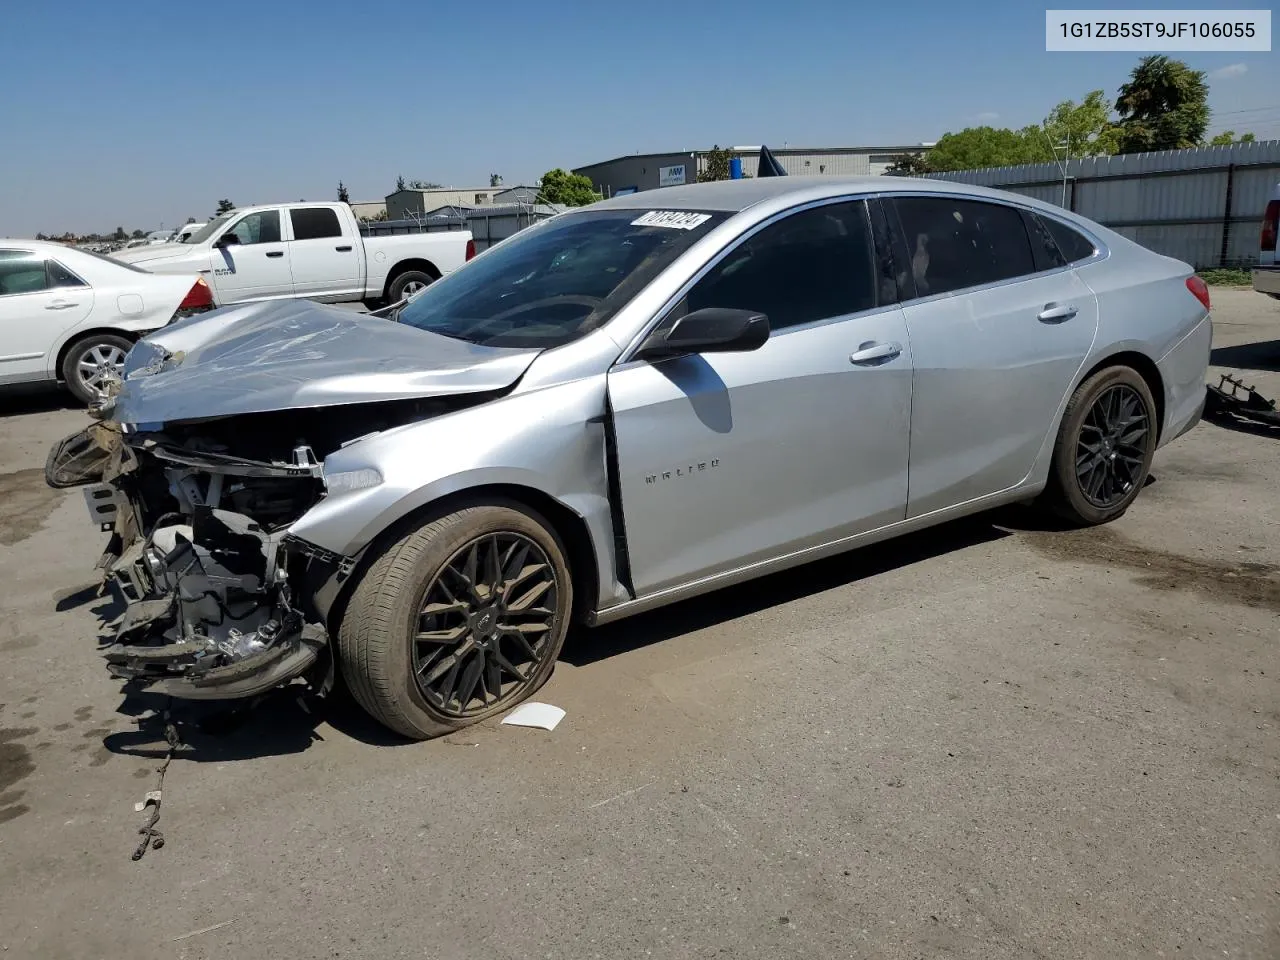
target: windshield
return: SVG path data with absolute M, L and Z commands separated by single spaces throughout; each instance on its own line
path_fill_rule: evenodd
M 231 211 L 217 217 L 210 221 L 190 236 L 179 242 L 194 244 L 198 244 L 207 239 L 222 226 L 233 216 L 236 214 L 236 211 Z
M 551 348 L 568 343 L 602 326 L 673 260 L 728 216 L 724 213 L 646 211 L 635 209 L 590 211 L 561 215 L 513 236 L 479 258 L 428 287 L 401 310 L 398 321 L 422 330 L 493 347 Z

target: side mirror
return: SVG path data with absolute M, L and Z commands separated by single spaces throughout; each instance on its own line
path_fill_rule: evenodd
M 665 330 L 655 331 L 641 346 L 639 355 L 646 359 L 656 359 L 697 353 L 753 351 L 764 345 L 771 333 L 767 316 L 756 311 L 725 308 L 708 307 L 686 314 Z
M 241 242 L 238 236 L 233 232 L 228 232 L 220 237 L 214 245 L 219 248 L 223 248 L 235 245 L 239 245 Z

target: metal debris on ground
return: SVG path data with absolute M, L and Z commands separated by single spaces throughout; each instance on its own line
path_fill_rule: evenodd
M 1280 415 L 1275 402 L 1264 397 L 1252 385 L 1246 386 L 1239 378 L 1223 374 L 1218 385 L 1207 385 L 1207 393 L 1205 411 L 1206 416 L 1233 416 L 1263 424 L 1280 426 Z
M 142 810 L 150 806 L 151 811 L 146 822 L 138 831 L 142 838 L 132 855 L 131 859 L 138 862 L 149 848 L 158 849 L 164 845 L 164 836 L 156 827 L 160 814 L 164 776 L 176 750 L 181 743 L 177 730 L 166 708 L 163 714 L 165 740 L 168 744 L 168 750 L 162 763 L 157 768 L 157 778 L 154 790 L 148 792 L 141 803 L 135 806 L 135 810 Z

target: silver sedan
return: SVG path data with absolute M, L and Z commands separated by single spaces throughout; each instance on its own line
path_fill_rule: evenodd
M 1155 452 L 1199 421 L 1211 338 L 1208 291 L 1191 269 L 1059 208 L 1010 194 L 934 181 L 882 178 L 773 178 L 678 187 L 623 197 L 559 215 L 497 245 L 400 308 L 391 321 L 302 302 L 239 306 L 180 322 L 142 341 L 127 357 L 125 382 L 92 428 L 51 452 L 47 479 L 58 487 L 86 483 L 95 520 L 114 530 L 103 565 L 127 608 L 106 658 L 115 676 L 182 698 L 239 698 L 300 678 L 324 690 L 340 669 L 359 702 L 383 724 L 412 738 L 436 736 L 508 709 L 546 682 L 571 622 L 597 624 L 1005 503 L 1034 500 L 1073 524 L 1100 524 L 1122 515 L 1143 487 Z

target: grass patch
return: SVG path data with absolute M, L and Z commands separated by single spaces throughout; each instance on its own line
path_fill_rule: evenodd
M 1215 286 L 1242 287 L 1252 287 L 1252 278 L 1250 270 L 1235 268 L 1237 269 L 1210 269 L 1198 271 L 1198 276 L 1207 284 Z

